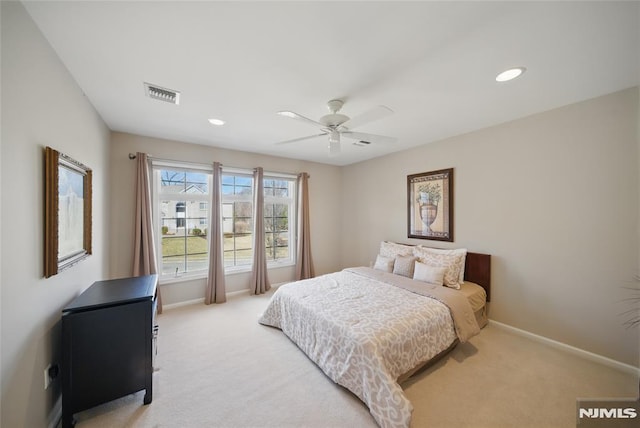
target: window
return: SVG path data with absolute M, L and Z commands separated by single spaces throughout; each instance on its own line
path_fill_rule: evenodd
M 222 174 L 222 209 L 224 246 L 224 267 L 250 266 L 253 261 L 253 251 L 252 247 L 253 235 L 253 210 L 252 193 L 253 179 L 251 175 L 239 174 Z
M 225 172 L 222 178 L 223 231 L 224 237 L 224 263 L 227 271 L 244 270 L 253 263 L 253 179 L 251 174 Z M 265 172 L 264 185 L 265 199 L 264 218 L 267 266 L 288 265 L 294 263 L 294 255 L 290 248 L 290 243 L 294 241 L 293 230 L 289 227 L 291 219 L 295 219 L 295 179 L 291 177 L 274 177 Z
M 208 217 L 207 202 L 210 198 L 209 194 L 211 174 L 202 171 L 160 166 L 154 169 L 154 193 L 157 203 L 154 217 L 159 231 L 158 248 L 158 269 L 161 274 L 174 276 L 206 273 L 208 266 Z
M 189 169 L 185 165 L 154 161 L 154 219 L 159 238 L 157 243 L 158 271 L 164 276 L 205 275 L 208 269 L 208 232 L 210 221 L 209 199 L 212 178 L 210 170 Z M 224 264 L 226 273 L 250 270 L 253 261 L 253 176 L 249 170 L 226 170 L 222 176 L 222 208 Z M 295 208 L 295 177 L 264 173 L 264 219 L 267 263 L 269 267 L 293 264 L 295 255 L 289 245 L 294 242 Z
M 287 180 L 281 179 L 265 178 L 264 183 L 265 203 L 264 218 L 266 249 L 266 257 L 268 262 L 282 262 L 293 261 L 289 243 L 293 241 L 289 219 L 294 219 L 293 211 L 295 206 L 293 196 L 295 189 L 295 181 L 291 179 Z

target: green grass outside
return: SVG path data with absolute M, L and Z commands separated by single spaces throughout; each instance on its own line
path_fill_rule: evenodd
M 162 238 L 162 253 L 163 257 L 182 256 L 185 254 L 185 246 L 184 237 L 164 236 Z M 208 242 L 206 236 L 188 236 L 186 244 L 186 254 L 188 254 L 192 257 L 205 259 L 207 258 Z M 198 253 L 204 253 L 202 254 L 196 254 Z
M 162 238 L 162 255 L 165 260 L 175 260 L 185 255 L 185 244 L 184 237 L 177 237 L 165 235 Z M 208 246 L 207 236 L 188 236 L 186 239 L 186 253 L 191 261 L 207 260 Z M 236 263 L 241 264 L 251 263 L 253 255 L 252 246 L 252 235 L 241 236 L 236 238 Z M 232 251 L 228 251 L 234 249 L 233 241 L 233 237 L 224 237 L 224 247 L 225 251 L 224 255 L 225 263 L 232 263 L 234 255 Z M 289 249 L 285 247 L 280 247 L 275 251 L 278 259 L 289 257 Z

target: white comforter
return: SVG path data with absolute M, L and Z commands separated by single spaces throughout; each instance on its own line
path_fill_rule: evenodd
M 381 427 L 409 427 L 411 418 L 412 406 L 397 382 L 398 377 L 433 357 L 450 346 L 456 340 L 456 330 L 449 307 L 439 301 L 390 284 L 396 276 L 365 268 L 356 268 L 284 285 L 277 290 L 259 323 L 279 328 L 295 343 L 335 382 L 349 389 L 367 404 L 372 415 Z M 473 313 L 469 306 L 469 313 L 475 324 Z M 405 277 L 400 282 L 414 282 Z

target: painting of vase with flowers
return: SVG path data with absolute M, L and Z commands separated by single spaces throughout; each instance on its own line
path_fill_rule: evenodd
M 408 196 L 408 237 L 446 241 L 453 242 L 452 218 L 453 210 L 453 168 L 411 175 L 407 176 Z

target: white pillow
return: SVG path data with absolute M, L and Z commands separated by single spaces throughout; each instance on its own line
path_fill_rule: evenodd
M 399 255 L 413 255 L 413 246 L 412 246 L 385 241 L 381 241 L 379 254 L 383 256 L 388 257 L 394 258 Z
M 462 249 L 439 249 L 427 247 L 420 245 L 414 248 L 414 255 L 420 259 L 421 254 L 428 253 L 438 254 L 453 255 L 462 255 L 462 258 L 458 260 L 460 271 L 458 279 L 458 284 L 463 284 L 464 282 L 465 265 L 466 255 L 468 250 L 464 248 Z
M 443 284 L 445 272 L 445 268 L 429 266 L 416 260 L 413 279 L 416 280 L 425 282 L 439 286 L 442 286 Z
M 413 278 L 414 272 L 414 265 L 417 257 L 411 256 L 404 256 L 400 255 L 395 257 L 393 272 L 394 274 L 404 276 L 409 278 Z
M 387 257 L 379 255 L 378 255 L 376 259 L 376 261 L 374 265 L 374 269 L 375 269 L 391 273 L 393 271 L 394 263 L 394 258 Z
M 461 254 L 445 254 L 422 251 L 417 251 L 416 254 L 419 260 L 423 263 L 433 267 L 438 267 L 445 268 L 445 273 L 443 282 L 445 286 L 457 289 L 460 289 L 459 277 L 464 261 L 465 255 Z

